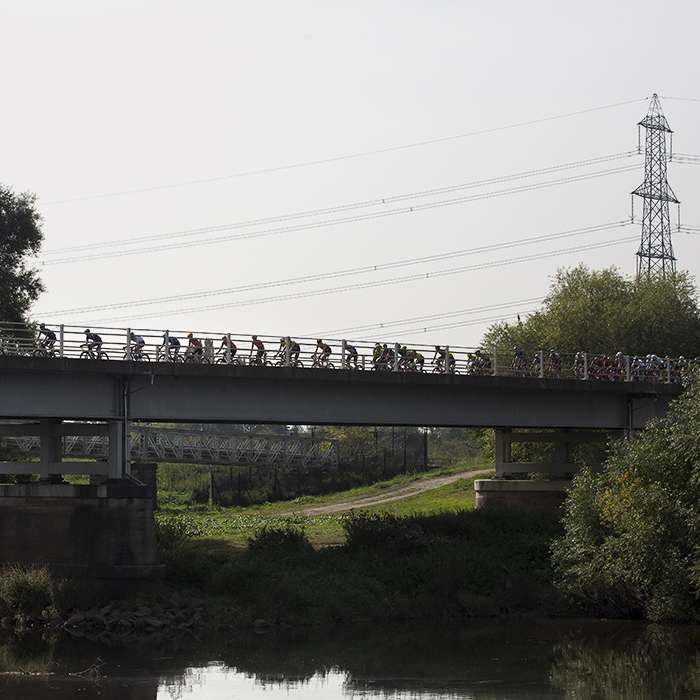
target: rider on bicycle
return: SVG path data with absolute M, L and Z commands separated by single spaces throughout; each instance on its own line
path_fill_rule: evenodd
M 289 337 L 289 365 L 294 367 L 298 363 L 300 352 L 300 347 L 298 343 Z M 287 338 L 280 338 L 280 345 L 275 357 L 280 360 L 281 364 L 285 363 L 286 360 Z
M 435 354 L 432 361 L 433 363 L 439 371 L 444 371 L 445 365 L 445 357 L 447 352 L 446 348 L 442 349 L 439 345 L 435 345 Z M 456 361 L 453 354 L 450 352 L 448 357 L 449 371 L 453 371 L 456 365 Z
M 327 344 L 322 341 L 322 339 L 318 339 L 316 349 L 313 356 L 318 356 L 319 364 L 327 364 L 330 355 L 332 351 L 331 347 Z
M 179 339 L 171 335 L 167 334 L 163 336 L 163 349 L 166 353 L 167 359 L 174 361 L 177 359 L 180 349 L 181 345 Z M 168 348 L 165 347 L 166 341 L 167 340 Z
M 132 331 L 130 334 L 130 352 L 133 357 L 139 357 L 142 355 L 145 345 L 145 341 L 141 335 L 135 335 Z
M 230 340 L 228 335 L 222 336 L 222 342 L 219 351 L 225 359 L 230 351 L 230 360 L 232 361 L 234 357 L 237 352 L 237 347 L 233 341 L 234 340 Z
M 265 354 L 266 353 L 264 343 L 260 340 L 259 340 L 257 335 L 253 335 L 252 338 L 251 350 L 250 352 L 251 358 L 254 348 L 256 351 L 256 363 L 261 365 L 264 364 Z
M 192 356 L 197 362 L 201 362 L 203 351 L 202 343 L 198 338 L 194 337 L 193 333 L 189 332 L 187 338 L 188 336 L 188 346 L 186 352 Z
M 99 335 L 90 331 L 90 328 L 85 330 L 86 339 L 86 343 L 87 349 L 91 351 L 97 350 L 98 357 L 99 356 L 103 341 Z
M 38 339 L 42 347 L 48 350 L 48 351 L 52 351 L 54 345 L 56 341 L 56 335 L 53 331 L 46 327 L 44 323 L 41 323 L 39 327 Z M 46 337 L 41 338 L 42 334 Z
M 352 345 L 350 343 L 346 343 L 346 364 L 348 369 L 352 363 L 356 369 L 358 366 L 358 352 L 356 348 Z

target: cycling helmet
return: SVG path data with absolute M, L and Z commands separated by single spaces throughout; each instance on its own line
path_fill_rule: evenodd
M 41 323 L 39 327 L 42 329 L 44 329 L 45 328 L 45 324 L 43 323 Z
M 226 340 L 227 339 L 227 335 L 223 335 L 225 336 L 222 336 L 222 340 Z
M 193 333 L 189 332 L 187 337 L 189 338 L 193 338 Z
M 90 329 L 86 329 L 84 332 L 85 334 L 89 334 L 90 333 Z
M 258 336 L 257 335 L 253 335 L 252 338 L 253 340 L 257 340 Z
M 131 338 L 134 338 L 135 336 L 133 332 L 131 332 L 130 335 Z
M 435 348 L 435 350 L 439 351 L 441 349 L 439 345 L 436 345 Z
M 285 338 L 280 338 L 280 341 L 278 342 L 283 343 L 287 342 L 285 340 Z
M 317 342 L 317 344 L 322 344 L 323 340 L 322 342 L 322 339 L 318 339 Z

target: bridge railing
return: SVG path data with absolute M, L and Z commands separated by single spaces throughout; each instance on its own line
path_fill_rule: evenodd
M 11 354 L 92 359 L 129 360 L 147 362 L 186 362 L 210 364 L 231 364 L 385 372 L 415 372 L 536 378 L 673 383 L 682 381 L 693 361 L 652 355 L 638 357 L 601 353 L 560 354 L 553 350 L 500 348 L 479 348 L 445 345 L 438 346 L 419 344 L 405 345 L 394 342 L 260 336 L 210 332 L 76 326 L 63 324 L 42 329 L 37 325 L 29 329 L 22 324 L 0 323 L 0 354 Z

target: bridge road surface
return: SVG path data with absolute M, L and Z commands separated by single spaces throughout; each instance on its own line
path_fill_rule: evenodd
M 15 356 L 0 356 L 0 418 L 108 421 L 239 423 L 256 424 L 436 426 L 440 427 L 642 429 L 651 417 L 664 417 L 670 401 L 683 391 L 678 384 L 418 373 L 222 365 L 209 365 Z

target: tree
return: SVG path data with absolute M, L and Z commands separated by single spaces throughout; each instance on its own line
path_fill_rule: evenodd
M 14 194 L 11 188 L 0 184 L 0 322 L 26 323 L 30 306 L 44 289 L 36 270 L 27 266 L 27 257 L 38 255 L 44 235 L 41 230 L 42 218 L 36 209 L 36 196 L 30 193 Z
M 634 279 L 625 278 L 615 267 L 598 271 L 590 270 L 585 264 L 570 269 L 560 268 L 541 309 L 529 316 L 525 322 L 494 324 L 481 342 L 486 347 L 508 347 L 518 346 L 532 350 L 555 348 L 561 353 L 574 353 L 582 349 L 592 353 L 613 353 L 617 351 L 632 355 L 657 354 L 661 356 L 697 356 L 700 352 L 700 314 L 696 290 L 691 277 L 685 272 L 676 272 L 665 277 L 644 275 Z
M 675 402 L 666 420 L 654 422 L 632 439 L 616 446 L 602 473 L 597 475 L 586 469 L 577 475 L 565 505 L 565 535 L 554 544 L 552 551 L 560 588 L 585 603 L 593 613 L 606 616 L 644 616 L 656 621 L 671 620 L 700 621 L 700 435 L 700 378 L 696 375 L 682 396 Z

